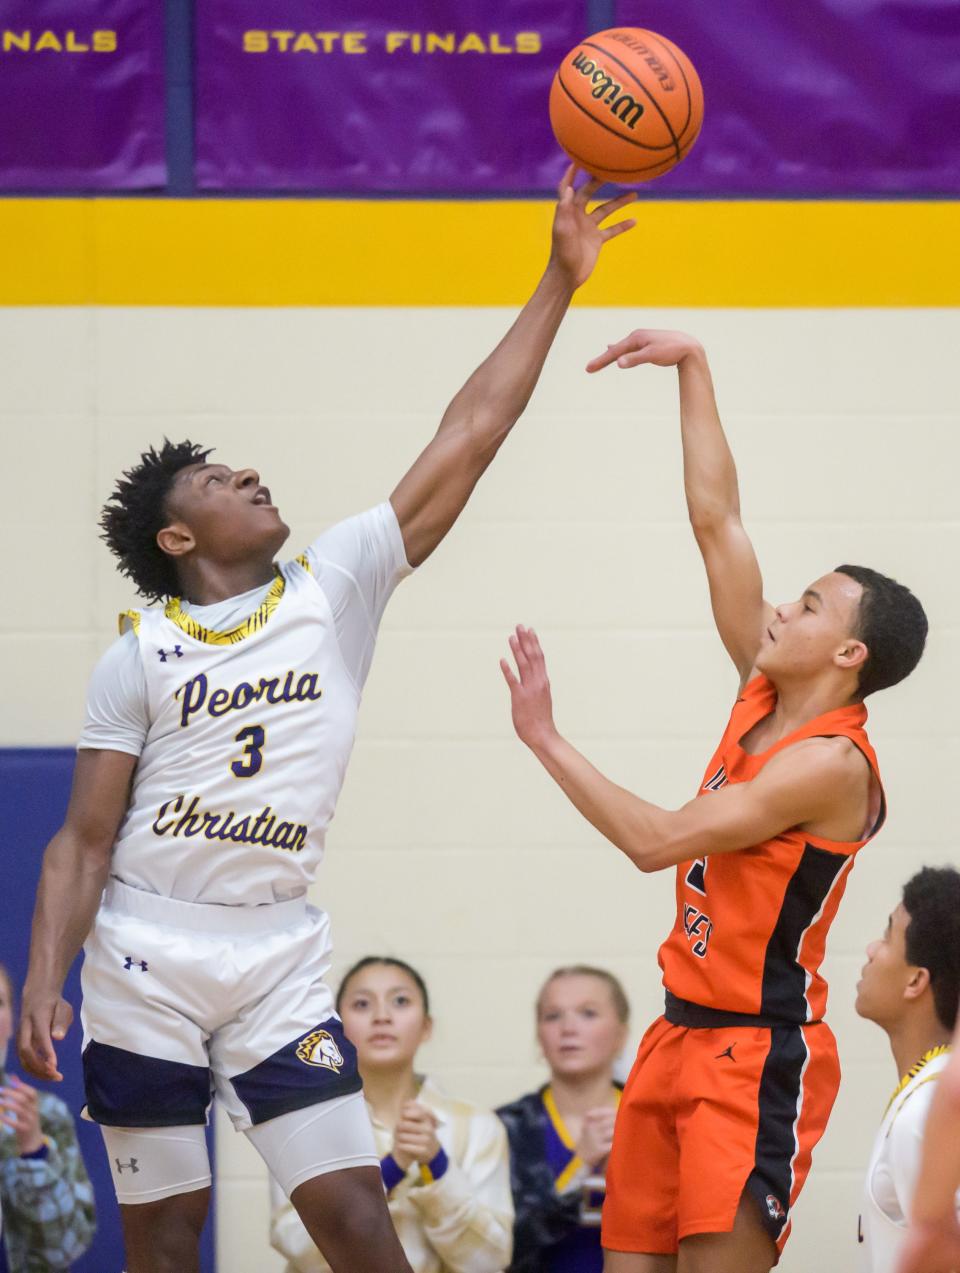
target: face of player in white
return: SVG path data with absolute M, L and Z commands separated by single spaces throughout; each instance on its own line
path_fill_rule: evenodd
M 168 523 L 158 536 L 161 547 L 176 554 L 190 552 L 225 565 L 243 562 L 253 557 L 275 555 L 290 533 L 273 503 L 269 489 L 261 484 L 259 473 L 251 468 L 233 471 L 225 465 L 202 463 L 188 466 L 178 473 L 167 499 Z
M 831 668 L 857 674 L 867 655 L 866 646 L 855 635 L 863 590 L 861 585 L 849 576 L 838 572 L 831 572 L 814 582 L 797 601 L 777 605 L 773 621 L 762 637 L 760 649 L 755 661 L 757 668 L 775 682 L 810 679 Z
M 433 1020 L 425 1013 L 421 992 L 412 978 L 402 969 L 390 964 L 374 964 L 363 968 L 350 979 L 341 1001 L 340 1012 L 346 1034 L 357 1048 L 361 1073 L 412 1069 L 418 1048 L 431 1037 Z
M 583 974 L 571 974 L 554 978 L 544 987 L 538 1003 L 537 1038 L 553 1077 L 569 1079 L 593 1077 L 605 1072 L 612 1076 L 613 1064 L 625 1045 L 628 1026 L 619 1019 L 610 986 L 601 978 Z
M 906 932 L 911 919 L 902 902 L 890 916 L 885 932 L 881 938 L 870 943 L 867 948 L 867 960 L 858 983 L 855 1005 L 858 1014 L 888 1030 L 895 1027 L 929 987 L 929 975 L 926 969 L 908 963 L 906 948 Z

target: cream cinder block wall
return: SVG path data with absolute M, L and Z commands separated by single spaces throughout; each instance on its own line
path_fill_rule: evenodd
M 668 806 L 688 798 L 724 723 L 736 681 L 711 626 L 706 590 L 682 504 L 675 373 L 651 368 L 586 377 L 586 359 L 637 324 L 690 328 L 710 350 L 723 414 L 739 463 L 744 508 L 774 600 L 793 597 L 813 578 L 844 559 L 873 565 L 908 581 L 928 607 L 932 630 L 927 655 L 912 680 L 871 703 L 872 729 L 889 787 L 889 824 L 854 871 L 828 953 L 832 1022 L 840 1042 L 845 1084 L 801 1202 L 783 1270 L 845 1270 L 853 1264 L 860 1174 L 895 1071 L 881 1033 L 856 1018 L 851 1005 L 865 943 L 882 929 L 903 880 L 922 864 L 957 860 L 957 842 L 948 810 L 960 761 L 955 668 L 960 648 L 960 531 L 954 485 L 960 455 L 954 363 L 960 327 L 955 311 L 666 311 L 575 310 L 565 324 L 533 402 L 446 544 L 391 601 L 366 693 L 357 744 L 314 899 L 333 912 L 338 971 L 371 949 L 404 955 L 424 970 L 436 1000 L 437 1032 L 424 1061 L 454 1092 L 495 1105 L 542 1080 L 532 1032 L 531 1001 L 544 975 L 559 962 L 595 960 L 623 976 L 635 1009 L 635 1039 L 660 1007 L 655 949 L 671 923 L 672 879 L 641 876 L 581 820 L 512 735 L 497 659 L 514 622 L 536 624 L 548 654 L 560 727 L 615 780 Z M 0 746 L 71 744 L 80 723 L 86 677 L 132 595 L 96 536 L 94 516 L 120 470 L 163 434 L 206 441 L 227 463 L 259 465 L 292 527 L 295 551 L 327 524 L 384 498 L 435 429 L 446 402 L 511 320 L 503 310 L 101 310 L 0 310 L 0 418 L 7 472 L 0 527 L 8 546 L 0 654 L 6 672 Z M 224 1273 L 269 1273 L 281 1264 L 267 1249 L 266 1187 L 257 1156 L 227 1129 L 219 1138 L 219 1250 Z

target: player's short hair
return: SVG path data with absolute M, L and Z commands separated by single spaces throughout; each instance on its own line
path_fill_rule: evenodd
M 212 451 L 188 440 L 177 443 L 165 439 L 159 450 L 152 447 L 141 454 L 140 463 L 125 471 L 101 512 L 102 537 L 119 562 L 121 573 L 130 578 L 141 595 L 153 601 L 178 595 L 180 585 L 174 560 L 160 548 L 156 541 L 157 534 L 168 521 L 167 499 L 178 472 L 185 467 L 204 462 Z
M 596 978 L 604 982 L 609 989 L 617 1017 L 621 1023 L 625 1024 L 629 1021 L 630 1013 L 629 1001 L 622 985 L 618 978 L 608 970 L 585 964 L 577 964 L 557 968 L 547 977 L 538 994 L 535 1007 L 537 1018 L 539 1020 L 543 995 L 550 984 L 558 979 L 574 976 L 587 976 Z
M 922 605 L 909 589 L 895 580 L 867 567 L 844 564 L 836 567 L 836 572 L 845 574 L 860 584 L 863 590 L 858 616 L 856 636 L 867 646 L 868 656 L 861 669 L 858 689 L 860 698 L 898 683 L 913 671 L 922 656 L 928 629 L 928 621 Z
M 429 995 L 425 981 L 419 972 L 404 960 L 390 956 L 369 955 L 360 959 L 347 970 L 340 981 L 336 997 L 336 1008 L 339 1013 L 349 982 L 361 971 L 372 966 L 385 966 L 398 968 L 409 976 L 414 982 L 418 989 L 422 999 L 425 1016 L 430 1016 Z
M 907 963 L 928 969 L 937 1017 L 945 1029 L 951 1031 L 955 1028 L 960 1002 L 960 872 L 951 867 L 924 867 L 907 882 L 903 889 L 903 905 L 910 919 L 904 933 Z

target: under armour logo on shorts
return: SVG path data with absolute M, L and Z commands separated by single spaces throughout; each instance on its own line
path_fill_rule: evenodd
M 184 656 L 181 645 L 178 644 L 174 646 L 172 651 L 168 651 L 162 648 L 157 651 L 161 662 L 166 663 L 168 659 L 168 655 L 175 655 L 178 659 Z
M 117 1157 L 115 1160 L 118 1175 L 126 1169 L 130 1169 L 134 1175 L 141 1171 L 137 1164 L 139 1159 L 131 1158 L 128 1162 L 122 1163 Z
M 148 972 L 148 965 L 147 961 L 141 960 L 135 960 L 132 956 L 125 956 L 124 969 L 128 971 L 132 969 L 133 966 L 138 966 L 142 972 Z

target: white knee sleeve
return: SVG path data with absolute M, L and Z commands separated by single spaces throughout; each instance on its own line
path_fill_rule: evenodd
M 205 1138 L 205 1127 L 201 1125 L 136 1129 L 101 1126 L 118 1201 L 122 1204 L 141 1204 L 207 1187 L 212 1182 Z
M 260 1154 L 272 1174 L 288 1197 L 301 1184 L 318 1175 L 351 1167 L 379 1165 L 371 1124 L 362 1092 L 358 1092 L 282 1115 L 246 1130 L 245 1134 Z

